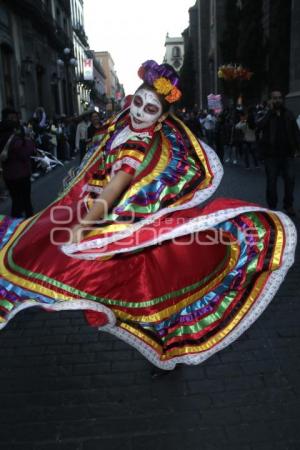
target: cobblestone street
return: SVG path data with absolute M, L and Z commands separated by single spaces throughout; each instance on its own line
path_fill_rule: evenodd
M 300 304 L 299 300 L 300 254 L 298 245 L 295 263 L 274 300 L 257 322 L 236 342 L 201 365 L 193 367 L 183 366 L 177 370 L 157 378 L 152 377 L 152 366 L 137 351 L 113 337 L 88 326 L 81 311 L 52 313 L 33 308 L 18 314 L 0 334 L 0 353 L 1 357 L 0 412 L 1 450 L 149 450 L 180 450 L 300 450 L 299 414 L 300 410 Z M 264 205 L 264 171 L 226 165 L 224 179 L 215 196 L 239 198 Z M 33 199 L 37 209 L 50 202 L 60 187 L 60 181 L 65 172 L 59 168 L 33 183 Z M 298 213 L 295 223 L 300 230 L 300 161 L 296 160 L 298 174 L 295 207 Z M 9 203 L 0 204 L 1 213 L 9 213 Z

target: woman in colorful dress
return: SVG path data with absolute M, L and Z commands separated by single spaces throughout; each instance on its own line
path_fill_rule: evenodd
M 162 369 L 174 369 L 177 363 L 198 364 L 233 342 L 257 319 L 272 299 L 293 261 L 296 238 L 295 227 L 288 217 L 253 204 L 231 199 L 218 199 L 200 207 L 217 189 L 223 174 L 220 162 L 214 152 L 198 140 L 178 118 L 170 113 L 170 106 L 181 97 L 178 75 L 170 66 L 147 60 L 138 71 L 143 82 L 134 95 L 131 105 L 103 126 L 94 137 L 93 142 L 76 174 L 67 184 L 58 199 L 34 217 L 24 221 L 1 217 L 0 232 L 0 327 L 4 326 L 19 310 L 38 305 L 49 311 L 82 309 L 91 325 L 116 336 L 134 347 L 156 366 Z

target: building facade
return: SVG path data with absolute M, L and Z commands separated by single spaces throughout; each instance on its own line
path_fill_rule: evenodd
M 290 82 L 290 65 L 291 49 L 298 45 L 295 41 L 296 35 L 291 38 L 291 17 L 294 22 L 297 27 L 297 19 L 292 12 L 291 8 L 292 4 L 292 0 L 264 0 L 263 5 L 262 22 L 264 33 L 265 59 L 265 72 L 264 91 L 265 97 L 274 89 L 281 90 L 284 95 L 288 94 Z M 297 9 L 296 2 L 294 2 L 294 12 Z M 293 28 L 292 33 L 295 33 L 295 28 Z
M 300 14 L 299 10 L 300 6 L 296 0 L 197 0 L 194 6 L 189 10 L 190 22 L 188 29 L 183 32 L 185 49 L 185 59 L 181 72 L 183 80 L 186 79 L 186 89 L 191 91 L 187 97 L 188 107 L 192 107 L 192 102 L 201 108 L 206 108 L 208 94 L 222 93 L 226 103 L 230 104 L 233 94 L 233 90 L 239 90 L 246 104 L 254 104 L 267 98 L 271 90 L 281 90 L 287 97 L 287 101 L 292 109 L 300 109 L 297 105 L 300 90 L 299 81 L 298 66 L 300 39 L 299 33 Z M 218 67 L 223 64 L 235 63 L 241 64 L 254 73 L 251 80 L 242 82 L 235 88 L 228 83 L 218 79 Z M 190 74 L 193 73 L 193 81 Z M 194 95 L 192 99 L 192 88 Z
M 289 75 L 290 77 L 289 92 L 286 98 L 287 107 L 291 109 L 297 117 L 300 113 L 300 3 L 296 0 L 292 0 L 291 9 L 291 37 L 290 54 Z
M 164 63 L 166 63 L 172 66 L 176 71 L 180 71 L 181 68 L 183 64 L 184 56 L 184 41 L 183 37 L 170 37 L 168 33 L 166 36 L 165 45 L 166 51 L 165 49 Z
M 106 110 L 106 106 L 108 102 L 105 89 L 106 77 L 104 70 L 99 60 L 97 59 L 93 50 L 86 50 L 86 57 L 90 60 L 93 67 L 93 73 L 92 80 L 84 81 L 86 87 L 89 88 L 89 100 L 88 109 L 95 109 L 103 115 Z
M 106 109 L 108 113 L 118 110 L 122 98 L 122 94 L 120 94 L 121 85 L 118 79 L 115 69 L 114 62 L 111 55 L 108 51 L 95 51 L 94 53 L 96 59 L 100 64 L 103 69 L 105 76 L 105 93 L 107 98 L 107 102 Z
M 221 46 L 221 37 L 223 33 L 224 25 L 224 4 L 223 0 L 197 0 L 194 6 L 189 9 L 189 27 L 183 32 L 185 55 L 183 66 L 181 72 L 183 76 L 184 88 L 187 92 L 193 90 L 194 94 L 188 92 L 188 107 L 192 107 L 198 109 L 207 109 L 207 97 L 211 94 L 216 94 L 220 92 L 220 81 L 217 75 L 219 65 L 222 63 Z M 194 74 L 192 81 L 190 73 Z
M 84 27 L 83 0 L 70 0 L 71 12 L 72 33 L 73 41 L 73 49 L 77 64 L 75 68 L 76 84 L 76 102 L 77 110 L 79 114 L 83 113 L 87 108 L 90 102 L 90 86 L 85 83 L 84 80 L 83 73 L 84 61 L 87 57 L 86 53 L 89 48 L 88 39 Z
M 76 93 L 74 81 L 75 74 L 73 66 L 69 64 L 72 48 L 72 31 L 70 17 L 71 13 L 69 0 L 24 0 L 21 7 L 17 0 L 4 1 L 0 0 L 0 64 L 3 69 L 0 73 L 0 109 L 9 106 L 19 110 L 23 120 L 28 120 L 38 106 L 44 107 L 48 117 L 64 114 L 73 114 L 75 107 Z M 69 56 L 63 52 L 66 48 L 71 50 Z M 57 63 L 59 59 L 64 62 L 61 66 Z

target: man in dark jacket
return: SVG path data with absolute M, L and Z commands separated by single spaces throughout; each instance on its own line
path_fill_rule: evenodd
M 277 189 L 277 181 L 280 174 L 284 181 L 284 196 L 283 205 L 285 210 L 289 215 L 294 216 L 295 212 L 293 205 L 293 198 L 295 182 L 295 170 L 294 157 L 300 146 L 299 132 L 296 121 L 291 111 L 287 110 L 284 105 L 282 93 L 279 91 L 273 91 L 265 115 L 257 121 L 257 127 L 261 134 L 261 146 L 263 150 L 263 155 L 265 163 L 266 179 L 267 183 L 266 190 L 266 198 L 269 208 L 276 209 L 278 200 Z

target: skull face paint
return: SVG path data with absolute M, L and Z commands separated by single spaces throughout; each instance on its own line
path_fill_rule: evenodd
M 153 92 L 142 88 L 136 92 L 132 101 L 130 109 L 130 114 L 132 126 L 136 129 L 143 129 L 151 127 L 159 118 L 162 114 L 162 105 L 160 101 L 158 96 Z

